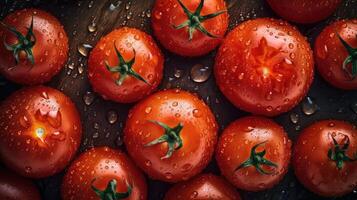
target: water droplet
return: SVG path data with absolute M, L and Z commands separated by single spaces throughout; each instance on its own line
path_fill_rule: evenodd
M 173 178 L 173 174 L 169 172 L 165 173 L 166 180 L 167 179 L 169 180 Z
M 146 160 L 148 161 L 145 161 L 145 165 L 148 167 L 150 167 L 152 164 L 150 160 Z
M 179 69 L 175 69 L 174 76 L 177 78 L 181 78 L 183 73 L 183 71 Z
M 83 100 L 86 105 L 88 106 L 92 104 L 94 100 L 95 97 L 93 93 L 88 91 L 87 91 L 85 95 L 83 96 Z
M 91 22 L 93 23 L 89 24 L 87 28 L 88 28 L 88 32 L 92 33 L 96 31 L 97 30 L 97 26 L 95 22 Z
M 207 81 L 211 74 L 211 70 L 209 69 L 210 68 L 201 64 L 196 64 L 191 68 L 190 75 L 191 77 L 194 82 L 201 83 Z
M 310 116 L 308 115 L 312 115 L 319 109 L 317 104 L 315 104 L 313 100 L 309 97 L 308 96 L 304 102 L 303 102 L 302 106 L 302 110 L 304 114 Z
M 56 131 L 52 133 L 50 137 L 51 137 L 51 139 L 59 140 L 60 141 L 64 141 L 66 139 L 66 135 L 61 131 Z
M 191 195 L 190 196 L 191 199 L 193 199 L 197 197 L 198 196 L 198 192 L 197 191 L 193 191 Z
M 299 115 L 295 113 L 291 113 L 290 116 L 290 120 L 293 124 L 297 124 L 299 120 Z
M 26 173 L 30 173 L 32 171 L 32 167 L 28 166 L 25 166 L 25 171 Z
M 116 111 L 112 110 L 110 112 L 109 110 L 106 116 L 107 120 L 109 123 L 109 124 L 113 124 L 117 122 L 118 118 L 118 115 Z
M 93 139 L 95 139 L 99 137 L 99 133 L 98 132 L 94 132 L 92 136 Z
M 114 3 L 111 3 L 109 7 L 110 12 L 111 11 L 114 11 L 116 9 L 121 5 L 122 1 L 120 0 Z
M 153 107 L 146 107 L 145 112 L 145 113 L 149 114 L 151 112 L 152 108 Z
M 115 144 L 119 147 L 123 145 L 123 141 L 121 136 L 118 136 L 115 142 Z
M 78 51 L 82 56 L 87 57 L 89 53 L 89 52 L 93 47 L 89 44 L 80 44 L 77 48 Z

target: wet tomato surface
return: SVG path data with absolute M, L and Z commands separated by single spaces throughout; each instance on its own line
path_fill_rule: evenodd
M 209 108 L 204 102 L 194 95 L 182 90 L 177 89 L 175 90 L 167 90 L 158 92 L 138 103 L 129 113 L 124 132 L 124 142 L 128 152 L 139 167 L 149 175 L 153 179 L 169 182 L 176 182 L 188 179 L 201 172 L 207 165 L 210 161 L 214 151 L 214 147 L 216 143 L 218 127 L 214 116 Z
M 270 116 L 275 116 L 290 110 L 299 103 L 306 94 L 312 82 L 313 78 L 314 69 L 312 52 L 309 45 L 304 36 L 299 33 L 297 29 L 285 22 L 273 19 L 265 18 L 261 18 L 243 22 L 227 35 L 218 52 L 216 57 L 214 70 L 217 84 L 225 96 L 237 107 L 243 110 L 256 114 Z
M 19 174 L 26 177 L 38 178 L 50 176 L 63 170 L 73 157 L 79 146 L 81 139 L 81 124 L 79 114 L 73 102 L 66 96 L 57 90 L 42 86 L 36 86 L 22 89 L 15 92 L 2 102 L 0 106 L 0 142 L 0 157 L 4 164 Z

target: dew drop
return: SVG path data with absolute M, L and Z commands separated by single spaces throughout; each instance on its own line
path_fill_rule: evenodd
M 89 24 L 87 28 L 88 28 L 88 32 L 92 33 L 96 31 L 97 30 L 97 26 L 96 23 L 92 22 L 93 23 Z
M 210 68 L 201 64 L 195 64 L 191 69 L 190 74 L 191 78 L 194 82 L 201 83 L 207 81 L 211 74 L 211 70 L 209 69 Z
M 94 47 L 89 44 L 80 44 L 77 48 L 77 50 L 80 54 L 81 55 L 85 57 L 87 57 L 89 53 L 89 51 Z
M 175 69 L 174 76 L 174 77 L 179 78 L 181 78 L 183 74 L 183 71 L 179 69 Z
M 86 105 L 88 106 L 92 104 L 94 100 L 95 97 L 93 93 L 88 91 L 87 91 L 85 95 L 83 96 L 83 100 Z
M 106 118 L 109 124 L 113 124 L 117 122 L 118 118 L 118 115 L 116 111 L 112 110 L 111 110 L 107 112 Z
M 302 106 L 302 110 L 304 114 L 310 116 L 308 115 L 313 115 L 318 109 L 318 105 L 309 97 L 308 96 L 304 102 L 303 102 Z
M 296 113 L 291 113 L 290 116 L 290 120 L 293 124 L 297 124 L 299 120 L 299 115 Z

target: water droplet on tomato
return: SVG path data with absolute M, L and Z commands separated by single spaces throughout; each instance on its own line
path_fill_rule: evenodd
M 146 107 L 145 109 L 145 113 L 149 114 L 152 110 L 152 107 Z
M 117 122 L 118 118 L 118 115 L 116 111 L 112 110 L 110 112 L 109 110 L 106 116 L 106 118 L 109 123 L 109 124 L 113 124 Z
M 66 138 L 66 136 L 64 132 L 60 131 L 56 131 L 54 132 L 50 135 L 51 140 L 52 139 L 58 140 L 60 141 L 64 141 Z

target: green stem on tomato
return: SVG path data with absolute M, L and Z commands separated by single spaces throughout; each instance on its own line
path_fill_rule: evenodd
M 344 135 L 343 144 L 339 144 L 334 137 L 335 136 L 331 136 L 333 141 L 333 148 L 331 148 L 329 149 L 327 154 L 328 158 L 336 163 L 336 166 L 340 171 L 343 167 L 345 162 L 353 162 L 357 160 L 357 151 L 356 154 L 355 153 L 354 158 L 350 158 L 350 157 L 346 155 L 346 153 L 348 149 L 350 144 L 350 140 L 348 136 L 346 135 Z
M 339 34 L 337 34 L 340 41 L 343 45 L 347 51 L 349 55 L 346 58 L 343 63 L 343 70 L 345 71 L 351 76 L 352 80 L 356 78 L 357 76 L 357 48 L 354 48 L 351 46 L 344 40 L 342 38 Z M 348 68 L 348 64 L 350 64 L 351 63 L 352 65 L 351 72 Z M 356 37 L 357 39 L 357 34 Z
M 93 183 L 94 183 L 96 179 L 93 179 L 91 183 L 91 187 L 92 189 L 97 195 L 102 200 L 118 200 L 128 198 L 131 194 L 133 189 L 131 185 L 126 182 L 127 188 L 127 192 L 121 193 L 116 192 L 117 186 L 117 181 L 114 179 L 110 180 L 107 185 L 106 189 L 102 191 L 95 187 L 94 187 Z

